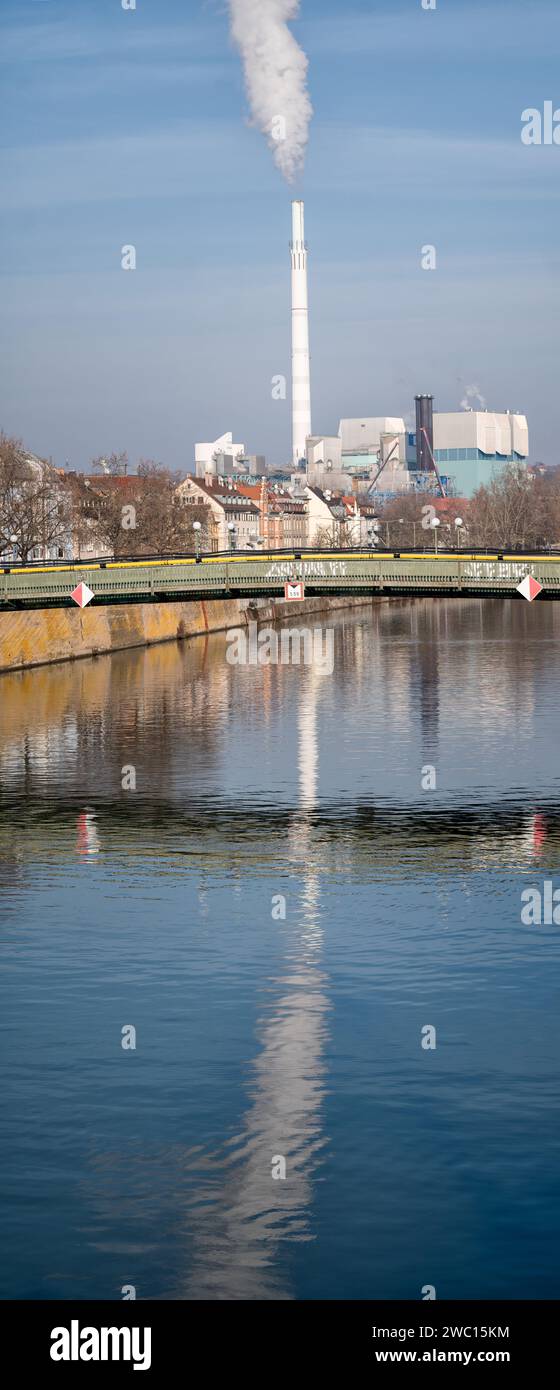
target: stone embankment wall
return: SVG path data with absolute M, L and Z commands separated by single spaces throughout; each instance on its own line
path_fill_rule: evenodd
M 98 654 L 226 630 L 243 625 L 255 618 L 261 626 L 287 617 L 301 619 L 303 614 L 315 614 L 372 603 L 372 598 L 310 598 L 298 603 L 269 600 L 218 600 L 175 603 L 119 605 L 87 609 L 49 609 L 0 614 L 0 673 L 30 667 L 94 656 Z

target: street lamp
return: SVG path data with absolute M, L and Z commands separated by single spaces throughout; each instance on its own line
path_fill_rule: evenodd
M 196 559 L 199 560 L 201 553 L 201 532 L 202 526 L 199 520 L 195 520 L 193 523 L 193 529 L 195 533 L 195 543 Z
M 236 541 L 237 529 L 233 521 L 227 522 L 227 527 L 229 534 L 229 547 L 232 551 L 236 549 Z
M 463 525 L 463 521 L 461 517 L 456 517 L 454 523 L 456 529 L 457 543 L 457 548 L 461 547 L 460 546 L 460 535 L 461 529 Z
M 437 529 L 440 525 L 440 520 L 436 517 L 432 517 L 430 523 L 430 524 L 434 531 L 435 547 L 435 553 L 438 554 L 438 533 Z

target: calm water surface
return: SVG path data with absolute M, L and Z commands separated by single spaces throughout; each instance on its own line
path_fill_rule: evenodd
M 430 600 L 371 606 L 310 620 L 335 627 L 334 674 L 300 666 L 259 668 L 228 666 L 223 635 L 0 678 L 0 876 L 3 1094 L 2 1121 L 1 1293 L 4 1298 L 119 1299 L 124 1285 L 134 1284 L 139 1298 L 412 1298 L 434 1284 L 439 1298 L 560 1298 L 559 925 L 523 926 L 520 895 L 525 886 L 560 885 L 560 604 Z M 136 1028 L 136 1050 L 122 1049 L 122 1029 Z M 420 1045 L 426 1024 L 436 1028 L 436 1050 Z M 271 1178 L 279 1155 L 286 1160 L 286 1180 Z M 422 790 L 426 767 L 435 769 L 436 789 Z M 137 790 L 122 789 L 132 767 Z

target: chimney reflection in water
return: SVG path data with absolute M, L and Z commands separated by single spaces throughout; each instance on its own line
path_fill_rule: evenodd
M 312 667 L 302 675 L 298 723 L 299 807 L 290 832 L 288 861 L 303 878 L 299 920 L 292 931 L 289 924 L 296 916 L 296 904 L 287 887 L 286 964 L 283 974 L 270 980 L 267 992 L 271 1003 L 258 1028 L 262 1046 L 253 1064 L 252 1098 L 239 1133 L 228 1145 L 221 1191 L 210 1181 L 207 1191 L 199 1190 L 197 1205 L 192 1213 L 193 1263 L 185 1294 L 188 1299 L 282 1299 L 291 1297 L 284 1261 L 289 1243 L 314 1239 L 307 1212 L 313 1193 L 313 1177 L 322 1145 L 322 1110 L 327 1001 L 325 976 L 321 968 L 320 883 L 314 864 L 312 813 L 316 804 L 318 775 L 317 700 L 323 675 Z M 285 1157 L 286 1179 L 272 1177 L 274 1156 Z M 286 887 L 281 880 L 274 890 Z

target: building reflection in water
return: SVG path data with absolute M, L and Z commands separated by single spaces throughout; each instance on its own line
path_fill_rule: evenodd
M 322 1109 L 324 1090 L 326 1015 L 329 1007 L 326 977 L 321 967 L 320 882 L 313 868 L 311 816 L 316 803 L 319 762 L 317 731 L 317 702 L 322 676 L 311 668 L 301 690 L 298 729 L 300 808 L 294 820 L 290 838 L 290 860 L 305 868 L 296 930 L 290 936 L 284 972 L 269 982 L 270 1007 L 258 1025 L 261 1047 L 252 1067 L 252 1100 L 239 1133 L 230 1141 L 218 1191 L 210 1169 L 207 1187 L 197 1191 L 189 1221 L 193 1245 L 188 1285 L 180 1293 L 190 1299 L 283 1299 L 291 1296 L 281 1256 L 286 1244 L 314 1239 L 309 1210 L 313 1193 L 313 1179 L 324 1145 Z M 272 1176 L 273 1165 L 285 1158 L 286 1178 Z M 288 925 L 298 909 L 288 893 L 286 908 Z
M 77 832 L 76 847 L 77 853 L 83 856 L 88 856 L 98 854 L 100 847 L 100 840 L 97 828 L 95 813 L 89 812 L 86 810 L 78 814 L 77 823 Z
M 423 750 L 424 755 L 436 755 L 438 747 L 439 717 L 439 644 L 437 640 L 429 639 L 425 633 L 415 652 L 415 668 L 413 680 L 414 692 L 418 694 Z
M 108 1229 L 115 1244 L 126 1234 L 122 1281 L 133 1279 L 131 1253 L 145 1244 L 158 1253 L 140 1285 L 143 1298 L 155 1290 L 171 1297 L 273 1299 L 293 1296 L 288 1252 L 315 1235 L 313 1205 L 318 1166 L 325 1157 L 324 1108 L 330 984 L 324 969 L 324 886 L 342 853 L 346 882 L 391 874 L 411 881 L 437 858 L 439 905 L 444 926 L 457 884 L 466 898 L 472 873 L 555 867 L 560 836 L 560 805 L 550 778 L 545 809 L 527 771 L 512 795 L 510 771 L 498 762 L 500 731 L 514 720 L 517 735 L 532 739 L 545 699 L 555 708 L 560 605 L 495 604 L 474 602 L 418 601 L 411 605 L 378 605 L 367 620 L 339 619 L 341 645 L 333 679 L 314 669 L 264 668 L 261 685 L 242 682 L 224 658 L 225 640 L 217 636 L 198 642 L 2 678 L 0 745 L 0 847 L 4 893 L 14 913 L 38 863 L 62 862 L 78 849 L 95 881 L 103 874 L 103 850 L 125 880 L 146 863 L 157 873 L 197 874 L 200 914 L 212 932 L 212 893 L 226 878 L 232 889 L 225 911 L 248 876 L 259 882 L 266 914 L 273 894 L 287 894 L 286 920 L 269 919 L 266 927 L 278 966 L 252 977 L 259 996 L 256 1055 L 250 1060 L 247 1095 L 233 1121 L 216 1118 L 219 1138 L 213 1151 L 202 1120 L 195 1132 L 198 1150 L 185 1148 L 190 1086 L 199 1094 L 197 1066 L 169 1083 L 179 1117 L 172 1144 L 163 1145 L 155 1116 L 152 1142 L 140 1152 L 125 1129 L 113 1149 L 104 1147 L 87 1172 L 87 1203 L 95 1218 L 90 1242 L 105 1255 Z M 332 753 L 332 729 L 352 732 L 342 751 L 373 730 L 353 782 L 334 782 L 334 803 L 319 798 L 319 732 Z M 277 777 L 262 800 L 243 797 L 244 765 L 216 792 L 235 737 L 258 725 L 254 748 Z M 417 787 L 422 751 L 442 740 L 442 768 L 448 777 L 468 756 L 481 783 L 456 776 L 454 787 L 437 780 L 446 797 L 429 803 Z M 397 797 L 386 755 L 386 733 L 401 736 L 389 746 L 413 772 Z M 133 799 L 122 791 L 122 766 L 130 762 L 137 768 L 139 795 Z M 297 795 L 285 759 L 291 754 L 295 710 L 298 755 Z M 480 728 L 496 758 L 488 774 L 479 759 Z M 112 988 L 113 954 L 109 946 L 99 971 Z M 286 1159 L 286 1180 L 272 1178 L 273 1159 Z M 204 1041 L 200 1063 L 203 1077 L 212 1054 Z M 217 954 L 193 960 L 211 973 Z M 180 1005 L 174 1016 L 180 1037 L 187 1032 Z M 287 733 L 277 758 L 276 727 Z M 135 1246 L 125 1223 L 141 1227 Z M 323 761 L 323 794 L 330 784 Z

